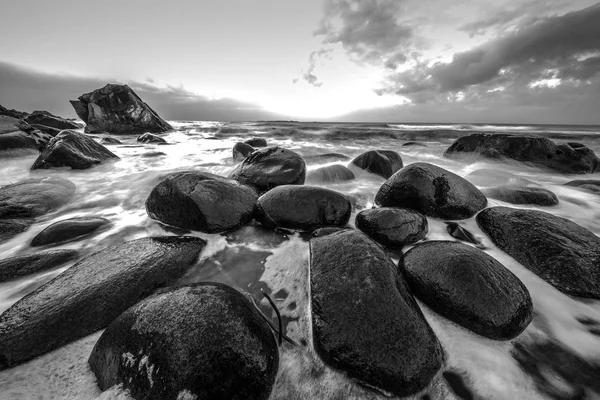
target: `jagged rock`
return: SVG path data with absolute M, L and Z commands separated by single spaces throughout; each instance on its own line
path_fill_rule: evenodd
M 558 205 L 559 201 L 556 195 L 549 190 L 537 187 L 530 187 L 506 185 L 507 186 L 502 186 L 485 189 L 481 191 L 487 197 L 514 204 L 530 204 L 542 206 L 551 206 Z
M 18 277 L 28 275 L 37 272 L 54 268 L 74 259 L 78 257 L 78 251 L 69 249 L 61 249 L 57 250 L 51 250 L 38 253 L 12 257 L 4 260 L 0 260 L 0 282 L 8 281 Z
M 414 209 L 430 217 L 455 220 L 470 218 L 487 205 L 487 199 L 477 188 L 463 178 L 444 169 L 428 163 L 415 163 L 405 167 L 396 173 L 383 183 L 375 197 L 375 204 L 386 207 L 398 207 Z
M 146 132 L 138 137 L 137 140 L 138 142 L 147 143 L 167 143 L 166 140 L 156 135 Z
M 126 311 L 107 328 L 96 344 L 89 358 L 90 367 L 96 376 L 100 390 L 104 390 L 121 383 L 134 399 L 251 399 L 264 400 L 268 399 L 276 378 L 279 360 L 278 349 L 272 333 L 260 314 L 244 296 L 229 286 L 216 283 L 201 283 L 195 285 L 171 289 L 147 298 Z
M 250 145 L 246 143 L 239 142 L 234 145 L 232 152 L 233 152 L 233 157 L 234 161 L 243 161 L 244 159 L 255 151 L 255 148 Z
M 152 190 L 146 201 L 146 211 L 151 218 L 172 226 L 212 233 L 235 229 L 249 222 L 252 218 L 258 195 L 252 188 L 241 184 L 236 181 L 208 173 L 197 171 L 185 171 L 168 175 L 156 186 Z
M 397 152 L 389 150 L 371 150 L 373 151 L 368 151 L 358 156 L 352 160 L 350 164 L 364 170 L 383 177 L 383 178 L 387 179 L 404 166 L 401 157 Z
M 35 161 L 31 168 L 32 170 L 39 169 L 46 169 L 54 167 L 62 167 L 67 166 L 73 169 L 86 169 L 110 159 L 118 159 L 119 157 L 114 154 L 102 145 L 83 134 L 73 131 L 65 130 L 53 138 Z
M 52 136 L 38 130 L 29 125 L 9 116 L 0 115 L 0 151 L 10 150 L 25 149 L 39 150 L 43 149 L 52 138 Z
M 564 185 L 567 186 L 574 187 L 582 190 L 596 193 L 600 193 L 600 180 L 574 180 L 569 182 L 568 182 Z
M 77 129 L 82 127 L 76 123 L 52 114 L 46 111 L 34 111 L 34 112 L 25 117 L 24 121 L 30 125 L 40 130 L 44 131 L 44 127 L 54 128 L 54 130 Z
M 153 110 L 127 85 L 108 84 L 102 88 L 80 96 L 77 101 L 70 101 L 77 114 L 86 124 L 85 132 L 90 133 L 106 132 L 116 134 L 141 134 L 145 132 L 160 133 L 172 130 L 172 127 Z
M 418 245 L 409 250 L 400 262 L 399 266 L 403 271 L 413 294 L 437 313 L 478 334 L 496 340 L 509 340 L 519 335 L 532 320 L 533 308 L 529 292 L 520 280 L 500 263 L 486 253 L 471 246 L 456 242 L 446 241 L 430 241 Z
M 473 244 L 480 248 L 485 247 L 482 245 L 480 240 L 476 238 L 473 234 L 459 224 L 455 222 L 446 222 L 446 229 L 449 235 L 458 240 Z
M 564 173 L 592 173 L 600 168 L 600 160 L 592 150 L 581 144 L 576 143 L 556 144 L 547 138 L 530 136 L 522 136 L 503 134 L 490 134 L 476 133 L 457 139 L 444 153 L 445 157 L 453 158 L 471 154 L 493 159 L 510 159 L 544 167 Z
M 19 111 L 12 109 L 8 109 L 0 105 L 0 116 L 7 116 L 12 118 L 19 119 L 25 118 L 28 114 L 29 113 Z
M 101 144 L 107 145 L 116 144 L 121 144 L 123 143 L 119 140 L 118 139 L 106 136 L 107 137 L 103 137 L 101 141 Z
M 426 218 L 421 214 L 413 210 L 398 208 L 384 207 L 364 210 L 357 214 L 355 221 L 356 227 L 373 239 L 383 245 L 393 249 L 401 248 L 406 245 L 414 243 L 425 238 L 428 231 L 428 223 Z
M 172 237 L 144 238 L 114 245 L 84 258 L 61 274 L 18 301 L 0 316 L 0 370 L 16 365 L 104 328 L 125 310 L 150 294 L 156 289 L 181 276 L 195 262 L 207 242 L 197 237 Z
M 267 142 L 265 138 L 252 138 L 245 141 L 243 142 L 253 147 L 267 147 Z
M 58 221 L 48 226 L 34 237 L 31 242 L 31 246 L 33 247 L 56 243 L 71 241 L 81 237 L 89 235 L 103 227 L 109 225 L 110 221 L 104 218 L 98 217 L 79 217 Z
M 405 281 L 395 265 L 378 245 L 363 234 L 355 230 L 342 230 L 310 239 L 310 278 L 312 318 L 312 330 L 315 349 L 324 362 L 347 373 L 351 377 L 368 385 L 400 397 L 412 395 L 426 387 L 442 365 L 442 348 L 434 333 L 424 318 Z
M 328 166 L 319 168 L 311 171 L 307 174 L 306 179 L 307 182 L 320 183 L 329 183 L 342 182 L 355 179 L 355 175 L 351 170 L 344 166 L 339 164 L 336 164 Z

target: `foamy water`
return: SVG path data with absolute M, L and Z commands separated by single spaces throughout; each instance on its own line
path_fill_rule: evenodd
M 234 143 L 252 136 L 265 136 L 270 145 L 278 145 L 307 156 L 326 153 L 341 153 L 353 157 L 369 149 L 391 149 L 401 153 L 405 165 L 415 162 L 430 162 L 463 176 L 479 169 L 494 168 L 518 175 L 554 192 L 560 200 L 560 205 L 540 209 L 572 220 L 600 236 L 600 196 L 562 185 L 572 179 L 600 179 L 600 173 L 574 177 L 512 163 L 503 164 L 487 161 L 468 163 L 443 158 L 442 153 L 455 138 L 482 127 L 446 125 L 442 126 L 266 123 L 230 124 L 207 122 L 171 122 L 176 130 L 164 136 L 169 145 L 139 144 L 134 137 L 118 137 L 124 144 L 108 146 L 121 160 L 82 171 L 63 169 L 28 171 L 36 156 L 32 154 L 2 159 L 0 185 L 36 176 L 60 176 L 77 184 L 75 199 L 65 207 L 40 218 L 27 231 L 0 245 L 0 259 L 35 252 L 29 245 L 32 238 L 52 222 L 77 216 L 97 216 L 112 221 L 110 228 L 93 237 L 59 246 L 78 250 L 85 256 L 112 244 L 148 236 L 171 234 L 147 216 L 144 205 L 147 195 L 163 174 L 179 170 L 196 169 L 226 176 L 235 166 L 230 153 Z M 359 385 L 322 363 L 312 349 L 308 279 L 309 257 L 306 235 L 266 231 L 253 226 L 225 235 L 211 235 L 195 232 L 189 233 L 208 239 L 208 244 L 197 263 L 177 284 L 211 280 L 227 283 L 254 297 L 268 316 L 272 312 L 260 293 L 261 288 L 271 293 L 284 317 L 287 335 L 301 346 L 282 345 L 278 378 L 270 399 L 381 399 L 384 395 Z M 473 218 L 461 223 L 484 242 L 487 251 L 522 280 L 531 293 L 536 314 L 533 322 L 517 339 L 505 342 L 485 339 L 441 317 L 419 302 L 425 315 L 444 347 L 447 357 L 444 369 L 459 372 L 476 395 L 486 399 L 543 399 L 530 378 L 524 374 L 510 354 L 513 342 L 552 338 L 586 359 L 600 362 L 600 337 L 592 335 L 576 318 L 586 317 L 600 321 L 600 301 L 581 301 L 563 294 L 495 247 L 478 227 Z M 117 387 L 101 394 L 86 361 L 101 331 L 63 347 L 20 366 L 0 372 L 0 399 L 129 399 L 128 394 Z M 21 298 L 68 268 L 72 263 L 57 269 L 43 272 L 0 284 L 0 311 L 4 311 Z M 591 128 L 496 126 L 487 130 L 527 132 L 562 139 L 571 136 L 600 154 L 600 134 Z M 357 173 L 357 180 L 328 186 L 354 198 L 359 208 L 372 207 L 374 195 L 384 179 L 367 173 Z M 439 374 L 423 393 L 434 399 L 456 398 Z M 430 219 L 427 240 L 451 240 L 442 221 Z M 308 171 L 322 166 L 344 162 L 308 163 Z M 427 146 L 400 146 L 408 140 L 416 140 Z M 489 199 L 489 206 L 508 204 Z

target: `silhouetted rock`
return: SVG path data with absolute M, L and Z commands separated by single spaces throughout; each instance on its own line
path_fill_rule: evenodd
M 166 224 L 182 228 L 212 233 L 235 229 L 249 222 L 252 218 L 258 195 L 252 188 L 241 184 L 234 180 L 199 171 L 185 171 L 168 175 L 159 184 L 153 188 L 146 201 L 146 210 L 150 217 Z
M 267 147 L 267 142 L 265 138 L 252 138 L 245 141 L 243 142 L 253 147 Z
M 487 197 L 514 204 L 529 204 L 543 206 L 551 206 L 558 205 L 559 201 L 556 195 L 552 192 L 544 188 L 506 185 L 507 186 L 502 186 L 485 189 L 481 191 Z
M 75 169 L 86 169 L 107 160 L 120 158 L 102 145 L 81 133 L 65 130 L 53 138 L 35 161 L 31 168 L 32 170 L 66 166 Z
M 355 179 L 354 173 L 346 167 L 342 165 L 338 164 L 322 167 L 311 171 L 307 174 L 306 179 L 307 182 L 318 183 L 329 183 L 342 182 L 351 180 Z
M 244 184 L 254 186 L 261 194 L 279 185 L 300 185 L 304 184 L 306 175 L 306 166 L 304 160 L 295 152 L 285 149 L 277 147 L 271 147 L 262 149 L 256 151 L 246 158 L 231 172 L 230 177 Z
M 21 276 L 32 274 L 37 272 L 54 268 L 74 259 L 78 257 L 78 251 L 69 249 L 60 249 L 58 250 L 53 250 L 13 257 L 6 259 L 0 261 L 0 282 L 11 280 Z
M 232 151 L 234 160 L 240 162 L 238 161 L 243 161 L 244 159 L 255 151 L 255 148 L 250 145 L 246 143 L 239 142 L 234 145 L 234 146 Z
M 399 249 L 406 245 L 414 243 L 425 238 L 428 231 L 428 223 L 426 218 L 421 214 L 413 210 L 398 208 L 392 208 L 384 207 L 364 210 L 357 214 L 355 222 L 356 227 L 373 239 L 383 245 L 393 249 Z
M 487 205 L 487 199 L 477 188 L 463 178 L 444 169 L 428 163 L 414 163 L 403 168 L 383 183 L 375 197 L 375 204 L 386 207 L 398 207 L 414 209 L 428 216 L 445 219 L 452 219 L 456 220 L 470 218 Z
M 107 145 L 116 144 L 121 144 L 123 143 L 119 140 L 118 139 L 106 136 L 107 137 L 103 137 L 101 141 L 101 144 Z
M 182 275 L 196 260 L 207 242 L 197 237 L 158 237 L 140 239 L 111 246 L 82 260 L 17 302 L 0 316 L 0 369 L 16 365 L 104 328 L 125 310 L 150 294 L 156 289 Z
M 315 349 L 324 362 L 347 373 L 350 377 L 398 396 L 406 396 L 416 393 L 426 387 L 442 365 L 442 348 L 434 333 L 424 318 L 405 281 L 395 265 L 378 245 L 363 234 L 355 230 L 344 230 L 310 239 L 311 264 L 310 269 L 312 328 Z
M 52 114 L 46 111 L 35 111 L 24 118 L 24 120 L 30 125 L 40 130 L 45 131 L 44 127 L 54 128 L 52 131 L 59 130 L 57 131 L 68 129 L 78 129 L 82 127 L 74 122 Z
M 452 158 L 472 154 L 493 159 L 510 159 L 544 167 L 565 173 L 592 173 L 600 167 L 600 160 L 592 150 L 581 144 L 572 143 L 556 144 L 548 139 L 542 137 L 509 135 L 505 134 L 489 134 L 477 133 L 459 138 L 445 151 L 444 156 Z
M 371 150 L 373 151 L 368 151 L 358 156 L 349 163 L 361 169 L 383 177 L 383 178 L 387 179 L 404 166 L 401 157 L 397 152 L 389 150 Z
M 170 289 L 150 297 L 130 308 L 109 325 L 96 344 L 89 358 L 89 366 L 96 376 L 101 390 L 106 390 L 121 383 L 134 399 L 251 399 L 264 400 L 268 399 L 275 381 L 279 361 L 278 348 L 270 329 L 254 306 L 241 294 L 231 287 L 216 283 L 201 283 L 190 286 Z
M 0 116 L 6 116 L 17 119 L 21 119 L 27 117 L 28 113 L 19 111 L 12 109 L 8 109 L 0 105 Z
M 571 221 L 541 211 L 517 209 L 505 207 L 493 207 L 485 210 L 477 215 L 477 222 L 482 231 L 487 234 L 498 247 L 559 290 L 570 295 L 600 299 L 600 238 L 593 233 Z
M 478 334 L 496 340 L 509 340 L 519 335 L 532 320 L 533 310 L 532 302 L 528 290 L 516 276 L 488 254 L 471 246 L 456 242 L 446 241 L 430 241 L 418 245 L 409 250 L 400 262 L 399 266 L 404 272 L 412 293 L 437 313 Z
M 575 180 L 573 181 L 568 182 L 564 185 L 568 186 L 573 187 L 587 191 L 596 193 L 600 193 L 600 180 Z
M 480 240 L 476 238 L 473 234 L 459 224 L 455 222 L 446 222 L 446 229 L 449 235 L 458 240 L 473 244 L 480 248 L 484 248 Z
M 137 140 L 138 142 L 147 143 L 167 143 L 166 140 L 154 134 L 146 132 L 138 137 Z
M 35 247 L 55 243 L 71 241 L 81 237 L 86 236 L 111 223 L 110 221 L 104 218 L 98 217 L 78 217 L 62 220 L 51 224 L 35 236 L 31 242 L 31 246 Z
M 77 114 L 86 124 L 85 131 L 89 133 L 109 132 L 115 134 L 141 134 L 145 132 L 158 133 L 169 131 L 173 128 L 153 110 L 127 85 L 108 84 L 102 88 L 80 96 L 77 101 L 70 101 Z
M 344 195 L 338 192 L 320 187 L 292 185 L 283 185 L 272 189 L 259 198 L 256 209 L 256 219 L 267 227 L 272 228 L 278 227 L 309 231 L 326 226 L 343 226 L 347 224 L 352 210 L 350 202 Z

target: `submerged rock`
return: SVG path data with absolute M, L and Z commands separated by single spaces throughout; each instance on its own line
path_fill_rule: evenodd
M 384 207 L 364 210 L 357 214 L 355 222 L 357 228 L 376 241 L 387 247 L 394 249 L 399 249 L 406 245 L 414 243 L 425 238 L 428 231 L 428 223 L 426 218 L 421 214 L 413 210 L 398 208 Z
M 150 294 L 157 288 L 181 276 L 195 263 L 206 242 L 197 237 L 157 237 L 139 239 L 111 246 L 80 261 L 67 270 L 17 302 L 0 316 L 0 370 L 16 365 L 104 328 L 125 310 Z
M 329 183 L 342 182 L 351 180 L 355 179 L 354 173 L 346 167 L 338 164 L 323 167 L 310 171 L 307 175 L 306 180 L 307 182 L 322 183 Z
M 62 167 L 66 166 L 75 169 L 86 169 L 110 159 L 118 159 L 119 157 L 91 138 L 77 132 L 65 130 L 53 138 L 35 161 L 31 168 L 32 170 L 39 169 L 46 169 L 54 167 Z
M 8 109 L 0 105 L 0 116 L 7 116 L 12 118 L 19 119 L 25 118 L 28 114 L 28 113 L 20 111 L 18 111 L 14 109 Z
M 267 147 L 267 142 L 265 138 L 252 138 L 245 141 L 243 142 L 253 147 Z
M 283 185 L 272 189 L 258 199 L 256 211 L 256 219 L 269 228 L 279 227 L 309 231 L 326 226 L 344 226 L 348 222 L 352 208 L 349 200 L 341 193 L 320 187 L 291 185 Z
M 546 189 L 537 187 L 530 187 L 506 185 L 481 190 L 487 197 L 499 200 L 513 204 L 529 204 L 543 206 L 551 206 L 558 205 L 559 201 L 556 195 L 552 192 Z
M 10 280 L 37 272 L 54 268 L 74 259 L 78 257 L 78 251 L 69 249 L 61 249 L 57 250 L 53 250 L 13 257 L 6 259 L 0 261 L 0 282 L 4 282 Z
M 382 184 L 375 197 L 375 204 L 386 207 L 400 207 L 414 209 L 428 216 L 445 219 L 452 219 L 456 220 L 470 218 L 487 205 L 487 199 L 477 188 L 463 178 L 444 169 L 428 163 L 414 163 L 403 168 Z
M 540 211 L 508 208 L 509 207 L 491 207 L 478 214 L 477 223 L 482 230 L 498 247 L 559 290 L 569 295 L 600 299 L 600 238 L 593 233 L 569 220 Z
M 225 231 L 240 227 L 251 220 L 258 195 L 252 188 L 241 184 L 234 180 L 199 171 L 185 171 L 168 175 L 159 184 L 153 188 L 146 201 L 146 211 L 151 218 L 176 227 L 211 233 Z
M 373 151 L 368 151 L 358 156 L 349 163 L 361 169 L 383 177 L 383 178 L 387 179 L 404 166 L 401 157 L 397 152 L 389 150 L 371 150 Z
M 351 158 L 345 154 L 337 153 L 324 153 L 326 154 L 311 155 L 303 156 L 303 159 L 308 163 L 323 163 L 337 161 L 343 161 L 348 160 Z
M 31 247 L 41 246 L 49 244 L 70 241 L 74 240 L 74 239 L 89 235 L 110 223 L 110 221 L 104 218 L 98 217 L 79 217 L 62 220 L 54 223 L 48 226 L 34 237 L 31 242 Z
M 269 398 L 277 373 L 279 358 L 277 345 L 269 327 L 255 308 L 244 296 L 231 287 L 216 283 L 202 283 L 189 286 L 170 289 L 150 297 L 127 310 L 106 329 L 96 344 L 89 358 L 89 366 L 96 376 L 101 390 L 106 390 L 117 384 L 122 384 L 131 394 L 134 399 L 258 399 L 265 400 Z
M 255 151 L 255 148 L 248 144 L 240 142 L 239 142 L 234 145 L 232 152 L 234 161 L 243 161 L 244 159 Z
M 496 340 L 509 340 L 519 335 L 531 322 L 533 314 L 532 300 L 527 289 L 516 276 L 488 254 L 471 246 L 456 242 L 446 241 L 430 241 L 418 245 L 409 250 L 400 262 L 399 266 L 404 272 L 412 293 L 437 313 L 478 334 Z
M 574 187 L 582 190 L 591 192 L 596 193 L 600 193 L 600 180 L 576 180 L 568 182 L 564 185 L 567 186 Z
M 80 96 L 77 101 L 70 101 L 76 113 L 86 124 L 85 132 L 90 133 L 106 132 L 116 134 L 141 134 L 145 132 L 160 133 L 172 130 L 172 127 L 153 110 L 127 85 L 108 84 L 102 88 Z
M 397 396 L 406 396 L 416 393 L 426 387 L 442 365 L 442 348 L 434 333 L 424 318 L 405 281 L 395 265 L 378 245 L 360 232 L 353 230 L 343 230 L 310 239 L 310 274 L 313 339 L 316 351 L 325 363 L 366 384 Z
M 102 138 L 101 143 L 102 144 L 106 145 L 117 144 L 121 144 L 123 143 L 119 140 L 115 138 L 107 136 L 106 136 Z
M 146 132 L 137 138 L 137 142 L 148 143 L 167 143 L 166 140 L 154 134 Z

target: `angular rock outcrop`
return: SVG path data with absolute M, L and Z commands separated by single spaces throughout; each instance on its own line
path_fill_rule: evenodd
M 368 151 L 358 156 L 352 160 L 350 164 L 364 170 L 380 176 L 387 179 L 404 166 L 401 157 L 397 152 L 389 150 L 371 150 L 373 151 Z
M 25 149 L 38 150 L 42 150 L 53 137 L 15 118 L 8 116 L 0 115 L 0 151 Z
M 166 140 L 154 134 L 153 134 L 146 132 L 138 137 L 137 140 L 138 142 L 147 143 L 167 143 Z
M 78 251 L 69 249 L 60 249 L 58 250 L 52 250 L 8 258 L 0 261 L 0 282 L 4 282 L 10 280 L 37 272 L 54 268 L 74 259 L 78 257 Z
M 107 136 L 106 136 L 104 137 L 103 137 L 100 143 L 104 145 L 121 144 L 123 143 L 119 140 L 115 138 Z
M 74 122 L 52 114 L 46 111 L 34 111 L 34 112 L 26 116 L 23 120 L 28 124 L 35 128 L 52 135 L 53 136 L 62 130 L 69 129 L 78 129 L 82 127 Z
M 339 164 L 336 164 L 328 166 L 319 168 L 311 171 L 307 174 L 306 178 L 306 182 L 313 183 L 330 183 L 343 182 L 355 179 L 355 175 L 351 170 L 344 166 Z
M 374 240 L 389 248 L 398 249 L 406 245 L 414 243 L 425 238 L 428 231 L 428 223 L 426 217 L 414 210 L 388 207 L 377 208 L 364 210 L 356 215 L 355 226 Z
M 58 221 L 48 226 L 34 237 L 31 242 L 31 246 L 34 247 L 50 244 L 71 241 L 91 234 L 103 227 L 109 225 L 110 221 L 104 218 L 98 217 L 77 217 Z
M 538 187 L 531 187 L 506 185 L 484 189 L 483 188 L 482 193 L 489 198 L 500 200 L 512 204 L 528 204 L 542 206 L 551 206 L 558 205 L 559 201 L 557 196 L 552 192 L 546 189 Z
M 232 150 L 232 153 L 234 161 L 238 161 L 239 162 L 244 160 L 244 159 L 255 151 L 255 148 L 250 145 L 246 143 L 239 142 L 234 145 L 234 146 Z
M 462 226 L 455 222 L 446 222 L 446 230 L 449 235 L 454 238 L 458 240 L 476 245 L 479 249 L 484 247 L 479 239 L 475 237 L 472 233 Z
M 8 109 L 0 105 L 0 116 L 6 116 L 17 119 L 21 119 L 27 117 L 28 113 L 15 110 L 16 109 Z

